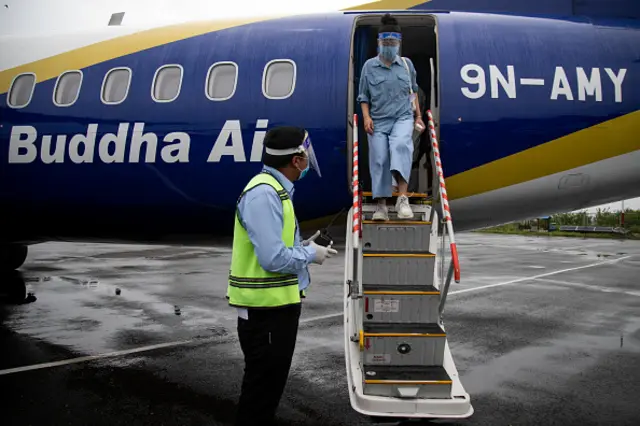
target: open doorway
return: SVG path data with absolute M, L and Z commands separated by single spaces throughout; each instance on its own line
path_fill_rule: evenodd
M 410 59 L 414 64 L 417 74 L 417 83 L 420 89 L 418 94 L 423 122 L 428 123 L 427 110 L 431 109 L 437 127 L 439 117 L 437 43 L 436 21 L 434 17 L 429 15 L 415 14 L 410 15 L 394 14 L 402 30 L 402 39 L 401 55 Z M 377 36 L 382 14 L 372 14 L 358 17 L 355 23 L 353 37 L 349 81 L 349 147 L 352 148 L 353 124 L 351 119 L 354 113 L 358 114 L 359 166 L 360 191 L 371 191 L 371 183 L 368 159 L 368 136 L 364 129 L 361 108 L 357 101 L 361 70 L 366 60 L 377 55 Z M 431 193 L 433 173 L 430 158 L 431 146 L 428 129 L 420 135 L 414 131 L 414 151 L 411 177 L 409 183 L 409 192 Z M 351 183 L 352 156 L 348 160 L 350 181 Z

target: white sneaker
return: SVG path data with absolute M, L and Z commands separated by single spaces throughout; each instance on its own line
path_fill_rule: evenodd
M 404 195 L 402 195 L 397 198 L 396 206 L 395 206 L 397 214 L 399 219 L 410 219 L 414 217 L 411 207 L 410 208 L 408 197 Z
M 388 215 L 388 210 L 386 204 L 376 204 L 376 209 L 373 215 L 373 220 L 376 221 L 387 221 L 389 220 Z

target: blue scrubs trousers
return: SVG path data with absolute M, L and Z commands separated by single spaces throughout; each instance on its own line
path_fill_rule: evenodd
M 369 165 L 372 183 L 372 192 L 373 198 L 388 198 L 392 196 L 392 171 L 398 172 L 408 184 L 410 177 L 414 147 L 412 138 L 414 127 L 414 119 L 412 114 L 398 118 L 374 120 L 374 130 L 373 135 L 367 134 L 369 145 Z

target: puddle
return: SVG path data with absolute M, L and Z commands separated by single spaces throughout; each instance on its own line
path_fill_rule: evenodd
M 564 382 L 570 377 L 578 374 L 596 364 L 601 356 L 617 351 L 640 353 L 640 318 L 633 318 L 618 331 L 611 331 L 604 334 L 569 334 L 535 345 L 512 351 L 492 360 L 485 364 L 472 367 L 463 373 L 462 381 L 469 394 L 490 392 L 499 393 L 511 393 L 518 391 L 508 383 L 535 383 L 548 387 Z
M 28 310 L 13 311 L 5 321 L 6 326 L 19 332 L 84 353 L 98 353 L 119 350 L 146 339 L 153 343 L 169 340 L 180 340 L 198 333 L 220 336 L 228 333 L 224 327 L 235 318 L 232 309 L 220 314 L 214 310 L 197 307 L 182 300 L 178 301 L 164 295 L 152 294 L 167 284 L 175 283 L 175 277 L 167 274 L 165 282 L 153 282 L 154 287 L 141 290 L 126 285 L 131 279 L 127 278 L 106 281 L 93 278 L 59 277 L 26 277 L 25 281 L 34 282 L 39 302 L 31 304 Z M 181 314 L 176 316 L 176 304 Z M 117 338 L 123 336 L 134 336 L 127 339 Z

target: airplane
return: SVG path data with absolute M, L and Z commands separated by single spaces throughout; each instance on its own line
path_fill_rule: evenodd
M 297 125 L 309 130 L 321 170 L 296 183 L 295 207 L 303 228 L 316 227 L 351 207 L 352 115 L 362 113 L 356 101 L 360 70 L 365 60 L 376 55 L 376 29 L 384 12 L 394 13 L 403 29 L 402 53 L 415 63 L 419 83 L 434 117 L 455 229 L 463 231 L 640 196 L 640 5 L 632 0 L 491 1 L 487 0 L 382 0 L 321 14 L 239 18 L 234 20 L 193 22 L 137 30 L 123 26 L 109 26 L 86 32 L 27 37 L 4 37 L 0 67 L 0 208 L 4 218 L 0 241 L 0 270 L 15 270 L 25 262 L 29 245 L 49 241 L 80 241 L 179 244 L 207 244 L 232 233 L 235 202 L 246 182 L 261 169 L 260 156 L 265 131 L 278 125 Z M 427 169 L 423 160 L 414 171 L 420 190 L 425 190 Z M 366 190 L 368 172 L 364 158 L 359 176 Z M 366 157 L 366 134 L 359 128 L 362 153 Z

